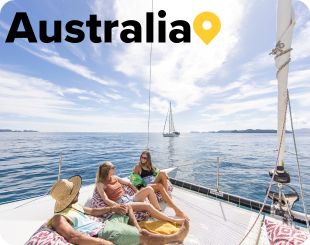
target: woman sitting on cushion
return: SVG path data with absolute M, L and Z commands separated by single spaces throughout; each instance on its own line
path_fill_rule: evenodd
M 115 166 L 110 162 L 105 162 L 99 166 L 96 178 L 96 189 L 105 204 L 109 206 L 113 206 L 119 204 L 127 204 L 131 206 L 134 211 L 144 211 L 149 212 L 151 216 L 157 219 L 172 222 L 179 224 L 183 224 L 185 219 L 172 218 L 167 216 L 163 213 L 159 212 L 160 208 L 156 195 L 151 187 L 146 187 L 139 191 L 129 182 L 115 175 Z M 132 196 L 127 195 L 124 191 L 122 185 L 127 185 L 132 188 L 136 193 Z M 151 204 L 143 202 L 147 197 Z
M 174 203 L 167 192 L 168 190 L 168 184 L 169 178 L 165 172 L 158 169 L 152 165 L 151 156 L 149 151 L 143 151 L 140 156 L 140 159 L 138 164 L 134 167 L 133 172 L 135 174 L 139 175 L 145 182 L 148 186 L 147 189 L 149 186 L 153 188 L 154 192 L 159 192 L 161 195 L 163 199 L 170 207 L 174 209 L 176 216 L 182 217 L 188 219 L 188 218 Z

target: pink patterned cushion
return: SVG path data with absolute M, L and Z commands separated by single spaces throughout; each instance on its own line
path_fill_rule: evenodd
M 25 244 L 26 245 L 69 245 L 72 243 L 67 242 L 64 237 L 60 236 L 57 232 L 47 227 L 45 223 L 44 225 L 43 225 L 39 228 Z
M 96 188 L 95 187 L 92 198 L 90 202 L 90 207 L 95 208 L 103 207 L 107 206 L 102 199 Z M 147 212 L 134 212 L 137 221 L 142 221 L 148 219 L 149 215 Z M 135 193 L 133 189 L 126 185 L 123 185 L 124 192 L 128 195 L 133 196 Z M 111 215 L 112 214 L 107 214 L 102 217 L 106 218 L 109 218 Z
M 26 245 L 71 245 L 65 238 L 60 235 L 54 230 L 53 229 L 48 227 L 46 222 L 37 230 L 25 244 Z M 107 220 L 106 219 L 90 216 L 88 216 L 92 219 L 99 222 L 103 222 Z
M 271 245 L 298 245 L 302 244 L 306 241 L 309 236 L 307 232 L 299 230 L 287 225 L 277 222 L 271 221 L 270 219 L 266 218 L 265 220 L 265 224 L 268 236 L 269 241 Z

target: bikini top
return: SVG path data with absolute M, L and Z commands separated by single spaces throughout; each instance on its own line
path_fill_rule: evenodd
M 141 172 L 140 176 L 143 178 L 149 176 L 153 176 L 154 172 L 153 173 L 153 169 L 149 170 L 144 170 L 141 166 Z

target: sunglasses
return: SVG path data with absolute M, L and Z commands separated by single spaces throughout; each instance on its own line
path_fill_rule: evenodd
M 115 166 L 111 166 L 111 169 L 115 169 Z
M 141 156 L 141 159 L 143 159 L 147 160 L 149 158 L 147 157 Z

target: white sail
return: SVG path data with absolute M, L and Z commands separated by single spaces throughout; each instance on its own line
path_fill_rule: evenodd
M 277 69 L 278 91 L 278 129 L 277 127 L 278 147 L 279 153 L 278 166 L 284 166 L 285 137 L 285 127 L 288 96 L 287 92 L 288 74 L 289 67 L 291 46 L 292 38 L 293 27 L 295 23 L 294 13 L 291 4 L 291 0 L 278 0 L 277 31 L 277 45 L 273 52 L 275 56 L 275 61 Z
M 173 117 L 171 105 L 171 101 L 170 104 L 170 121 L 169 132 L 175 132 L 174 122 L 173 121 Z
M 165 122 L 163 132 L 163 136 L 166 137 L 176 137 L 180 135 L 180 133 L 175 130 L 173 118 L 172 111 L 171 102 L 170 102 L 168 111 Z M 165 131 L 166 126 L 167 122 L 167 118 L 168 119 L 168 123 L 169 123 L 168 127 L 168 131 L 166 134 Z

